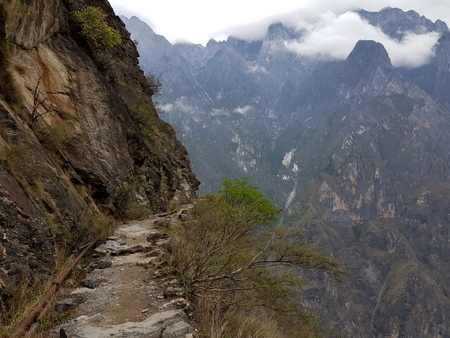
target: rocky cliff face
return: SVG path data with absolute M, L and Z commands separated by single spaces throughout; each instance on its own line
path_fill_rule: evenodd
M 304 295 L 310 308 L 327 308 L 327 316 L 343 325 L 345 332 L 358 336 L 438 336 L 448 331 L 445 317 L 448 312 L 448 277 L 439 272 L 449 268 L 445 253 L 450 249 L 445 238 L 448 231 L 445 205 L 448 200 L 444 192 L 448 189 L 450 154 L 448 146 L 450 126 L 447 113 L 415 85 L 398 73 L 390 64 L 387 54 L 382 45 L 369 41 L 360 41 L 345 62 L 329 69 L 322 78 L 307 82 L 310 91 L 304 94 L 312 99 L 318 88 L 327 88 L 327 95 L 309 116 L 298 114 L 299 120 L 278 140 L 283 144 L 290 144 L 292 151 L 290 170 L 296 162 L 299 177 L 313 177 L 300 186 L 306 193 L 299 189 L 288 208 L 288 221 L 292 224 L 304 224 L 311 232 L 311 240 L 356 268 L 346 287 L 338 288 L 331 286 L 324 280 L 311 287 Z M 342 85 L 338 88 L 327 85 L 332 78 L 342 78 Z M 312 103 L 305 98 L 303 105 L 297 102 L 296 107 L 303 112 Z M 304 159 L 314 153 L 321 155 L 312 158 L 312 163 L 304 164 Z M 329 310 L 335 307 L 342 310 L 338 313 Z
M 79 245 L 103 231 L 99 225 L 106 217 L 123 219 L 139 217 L 168 209 L 170 203 L 185 203 L 193 199 L 199 184 L 191 170 L 189 158 L 185 149 L 177 139 L 172 127 L 159 119 L 151 101 L 152 90 L 138 64 L 138 53 L 123 24 L 106 1 L 37 0 L 29 1 L 0 1 L 0 51 L 1 55 L 0 122 L 0 309 L 6 306 L 20 280 L 28 279 L 34 283 L 50 272 L 55 263 L 57 244 Z M 107 14 L 108 24 L 119 32 L 123 42 L 116 47 L 97 48 L 78 33 L 79 29 L 72 20 L 71 12 L 86 6 L 98 6 Z
M 189 62 L 190 72 L 198 85 L 195 95 L 177 95 L 177 83 L 171 82 L 170 93 L 163 92 L 161 102 L 168 112 L 166 120 L 179 124 L 184 141 L 192 155 L 194 166 L 209 189 L 222 176 L 250 176 L 276 203 L 285 208 L 282 224 L 307 228 L 310 241 L 354 268 L 348 282 L 341 287 L 316 274 L 310 276 L 311 284 L 301 295 L 303 304 L 332 322 L 348 337 L 445 337 L 450 329 L 446 319 L 450 312 L 449 303 L 448 220 L 447 208 L 450 173 L 450 124 L 448 104 L 448 71 L 449 67 L 448 28 L 442 21 L 433 22 L 415 13 L 388 8 L 378 13 L 358 12 L 361 16 L 393 38 L 400 39 L 408 32 L 442 34 L 435 55 L 425 67 L 402 69 L 393 67 L 384 46 L 374 41 L 360 41 L 345 61 L 326 61 L 294 55 L 284 48 L 285 40 L 303 34 L 278 24 L 271 26 L 264 41 L 251 44 L 230 39 L 220 43 L 212 41 L 205 47 L 190 45 L 175 46 L 172 50 Z M 147 71 L 158 73 L 157 62 L 142 65 Z M 153 58 L 164 64 L 164 58 L 154 51 Z M 179 104 L 165 105 L 166 95 Z M 172 71 L 181 63 L 171 63 Z M 128 23 L 133 34 L 133 23 Z M 143 55 L 151 52 L 141 49 Z M 154 33 L 146 38 L 154 39 Z

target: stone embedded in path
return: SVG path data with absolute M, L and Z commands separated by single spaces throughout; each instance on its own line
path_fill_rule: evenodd
M 141 252 L 146 252 L 151 250 L 152 249 L 149 245 L 143 244 L 134 244 L 136 245 L 124 246 L 120 247 L 115 250 L 111 252 L 111 255 L 116 255 L 118 256 L 131 254 Z
M 104 255 L 110 254 L 112 256 L 121 256 L 141 252 L 147 252 L 153 249 L 149 243 L 140 243 L 142 244 L 124 245 L 111 245 L 103 244 L 93 250 L 97 253 Z
M 180 297 L 184 295 L 183 289 L 178 287 L 167 287 L 164 291 L 164 296 L 167 297 Z
M 183 321 L 179 321 L 166 328 L 162 334 L 162 338 L 173 338 L 186 337 L 186 335 L 193 332 L 193 330 L 192 326 L 187 323 Z
M 185 322 L 185 316 L 183 312 L 179 310 L 170 310 L 165 312 L 156 313 L 141 322 L 129 322 L 118 325 L 111 325 L 98 327 L 94 324 L 100 319 L 99 315 L 91 317 L 82 316 L 75 319 L 68 323 L 57 328 L 58 332 L 60 328 L 63 328 L 69 337 L 78 338 L 102 338 L 106 337 L 123 338 L 179 338 L 184 337 L 194 331 L 191 325 Z
M 157 241 L 168 238 L 168 235 L 155 230 L 152 230 L 147 234 L 146 239 L 149 242 L 154 245 L 156 245 Z
M 78 304 L 77 303 L 74 298 L 68 298 L 63 300 L 55 303 L 55 311 L 59 313 L 61 313 L 69 310 Z
M 95 278 L 91 276 L 88 275 L 87 277 L 80 282 L 81 285 L 87 288 L 92 289 L 96 288 L 103 283 L 107 281 L 105 278 Z

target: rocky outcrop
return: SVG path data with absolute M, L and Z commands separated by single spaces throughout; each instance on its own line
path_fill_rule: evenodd
M 123 219 L 139 217 L 166 210 L 170 203 L 186 203 L 195 197 L 195 191 L 199 184 L 191 170 L 189 158 L 185 149 L 177 139 L 172 127 L 159 119 L 151 98 L 153 92 L 138 64 L 136 49 L 124 25 L 115 14 L 107 1 L 38 0 L 28 1 L 0 1 L 0 49 L 2 66 L 0 92 L 0 192 L 1 196 L 0 213 L 0 294 L 4 305 L 21 279 L 28 275 L 36 281 L 45 274 L 50 273 L 55 261 L 56 243 L 77 247 L 107 228 L 109 220 L 103 228 L 99 225 L 106 217 Z M 108 24 L 119 32 L 123 42 L 115 47 L 97 48 L 77 32 L 78 28 L 72 19 L 71 12 L 88 5 L 100 7 L 107 15 Z

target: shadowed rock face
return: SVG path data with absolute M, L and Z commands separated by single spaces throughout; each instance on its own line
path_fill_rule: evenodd
M 166 40 L 164 49 L 178 57 L 166 61 L 157 47 L 147 51 L 145 41 L 152 40 L 156 45 L 164 39 L 150 32 L 139 46 L 144 69 L 158 74 L 158 69 L 170 68 L 167 91 L 162 93 L 161 102 L 170 97 L 167 120 L 178 124 L 202 181 L 210 189 L 224 175 L 235 177 L 249 175 L 273 201 L 284 208 L 283 224 L 307 228 L 310 241 L 354 268 L 347 283 L 340 287 L 318 274 L 311 275 L 309 287 L 301 294 L 303 304 L 337 325 L 345 335 L 353 337 L 417 336 L 444 336 L 450 329 L 446 319 L 449 313 L 449 261 L 448 192 L 450 179 L 449 61 L 448 27 L 442 21 L 434 23 L 416 13 L 389 8 L 378 13 L 360 12 L 362 16 L 394 38 L 401 39 L 407 31 L 419 33 L 432 32 L 442 33 L 434 58 L 426 66 L 413 69 L 394 68 L 384 47 L 375 41 L 359 41 L 346 60 L 327 62 L 296 56 L 283 47 L 287 39 L 302 36 L 280 24 L 272 25 L 264 41 L 250 45 L 232 38 L 224 42 L 210 41 L 206 47 L 191 45 L 176 45 L 171 49 Z M 144 24 L 135 18 L 126 21 L 132 31 Z M 181 83 L 175 82 L 177 72 L 191 77 L 179 77 Z M 189 80 L 189 86 L 182 85 L 185 78 Z M 191 88 L 191 94 L 182 88 Z
M 154 213 L 166 210 L 170 203 L 185 203 L 192 199 L 199 184 L 191 170 L 188 154 L 176 137 L 172 127 L 158 118 L 150 98 L 152 93 L 138 64 L 136 49 L 122 23 L 114 14 L 108 2 L 101 0 L 85 2 L 89 5 L 101 7 L 108 15 L 108 24 L 120 32 L 123 42 L 114 48 L 95 48 L 77 33 L 77 28 L 71 20 L 70 12 L 79 9 L 85 1 L 42 0 L 30 1 L 14 0 L 0 4 L 0 26 L 2 81 L 0 92 L 0 152 L 1 156 L 0 181 L 1 204 L 0 209 L 0 294 L 5 301 L 12 294 L 20 279 L 28 274 L 37 280 L 52 269 L 55 259 L 56 238 L 49 225 L 59 234 L 58 241 L 71 236 L 72 245 L 78 245 L 76 238 L 83 238 L 79 224 L 87 212 L 108 214 L 123 219 L 134 215 L 129 212 L 132 206 Z M 136 118 L 137 112 L 148 115 L 144 120 Z M 59 224 L 66 224 L 65 233 L 58 229 Z

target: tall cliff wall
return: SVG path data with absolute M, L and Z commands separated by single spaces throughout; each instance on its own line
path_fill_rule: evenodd
M 188 155 L 170 126 L 159 119 L 151 99 L 153 92 L 138 64 L 138 53 L 125 28 L 106 0 L 79 1 L 67 0 L 0 0 L 0 230 L 0 310 L 6 306 L 20 280 L 26 277 L 35 283 L 53 270 L 58 243 L 77 247 L 105 230 L 99 224 L 108 224 L 111 219 L 128 219 L 166 210 L 171 203 L 190 202 L 199 184 L 191 170 Z M 79 33 L 70 13 L 86 6 L 100 7 L 107 15 L 108 24 L 120 32 L 122 43 L 112 48 L 97 48 Z

